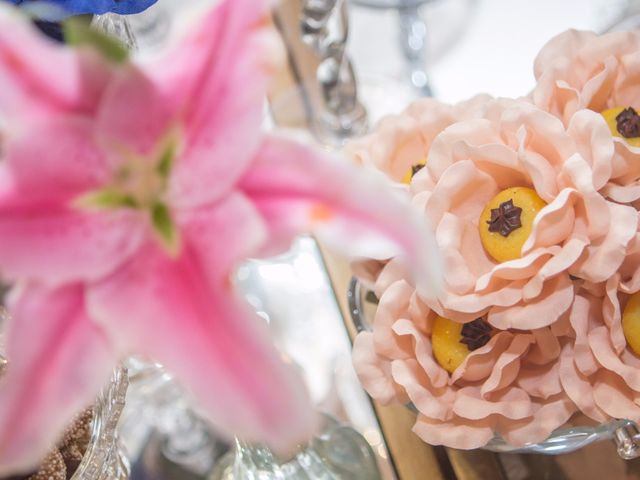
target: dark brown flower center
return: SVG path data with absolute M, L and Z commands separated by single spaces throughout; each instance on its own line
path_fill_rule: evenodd
M 411 176 L 412 178 L 421 170 L 425 167 L 425 164 L 416 164 L 411 167 L 411 172 L 412 170 Z
M 505 237 L 522 226 L 521 220 L 522 208 L 514 206 L 512 198 L 506 202 L 501 203 L 499 207 L 491 210 L 491 219 L 487 221 L 490 232 L 497 232 Z
M 491 333 L 492 329 L 490 325 L 481 318 L 479 318 L 471 322 L 464 324 L 461 333 L 462 338 L 459 342 L 466 345 L 471 352 L 487 344 L 491 338 Z
M 631 138 L 640 136 L 640 116 L 632 107 L 628 107 L 616 116 L 617 130 L 624 138 Z

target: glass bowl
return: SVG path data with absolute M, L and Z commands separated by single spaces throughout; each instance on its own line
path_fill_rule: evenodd
M 568 453 L 584 447 L 592 443 L 607 440 L 613 440 L 616 444 L 618 453 L 621 458 L 628 460 L 640 457 L 640 430 L 635 422 L 623 418 L 595 426 L 574 426 L 557 429 L 543 442 L 529 444 L 523 447 L 517 448 L 506 443 L 500 436 L 496 435 L 483 449 L 503 453 L 531 453 L 553 455 Z M 347 294 L 350 317 L 357 332 L 371 331 L 371 321 L 375 312 L 377 301 L 374 294 L 361 284 L 358 279 L 352 278 Z M 406 407 L 416 413 L 418 412 L 411 403 Z
M 323 414 L 316 433 L 310 442 L 289 458 L 285 459 L 280 458 L 265 446 L 250 445 L 238 440 L 233 451 L 224 456 L 207 480 L 239 480 L 248 479 L 271 480 L 308 480 L 312 479 L 371 480 L 381 480 L 374 453 L 369 444 L 357 431 L 350 427 L 342 424 L 330 415 Z

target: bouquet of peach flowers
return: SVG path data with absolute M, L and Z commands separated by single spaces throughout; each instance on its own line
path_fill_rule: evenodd
M 580 412 L 597 424 L 614 419 L 640 420 L 640 117 L 635 109 L 640 107 L 640 33 L 614 33 L 599 37 L 592 33 L 569 31 L 549 41 L 535 60 L 536 87 L 528 97 L 515 100 L 480 96 L 452 107 L 427 98 L 416 102 L 401 114 L 385 118 L 373 134 L 352 144 L 348 150 L 358 162 L 375 166 L 404 187 L 428 224 L 434 226 L 437 244 L 444 258 L 445 288 L 437 298 L 426 298 L 415 290 L 397 259 L 358 264 L 361 279 L 367 281 L 380 300 L 371 332 L 362 332 L 355 341 L 354 360 L 361 381 L 372 396 L 382 402 L 412 402 L 418 412 L 414 430 L 425 442 L 466 449 L 482 447 L 497 435 L 514 447 L 542 441 Z

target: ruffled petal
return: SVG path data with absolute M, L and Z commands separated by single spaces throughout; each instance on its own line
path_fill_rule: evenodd
M 592 386 L 589 380 L 576 366 L 574 362 L 574 353 L 573 348 L 570 344 L 566 344 L 563 348 L 562 354 L 560 360 L 560 379 L 563 389 L 569 397 L 576 405 L 580 411 L 592 419 L 598 422 L 604 422 L 608 420 L 608 416 L 604 413 L 596 403 Z
M 523 289 L 523 299 L 528 300 L 533 299 L 539 296 L 543 290 L 546 281 L 569 270 L 581 257 L 587 244 L 584 240 L 576 238 L 570 238 L 562 247 L 560 251 L 555 253 L 551 258 L 532 275 L 530 280 Z
M 607 280 L 606 287 L 606 296 L 603 302 L 603 317 L 604 321 L 607 326 L 611 343 L 617 354 L 620 354 L 626 348 L 627 344 L 622 327 L 622 315 L 620 303 L 618 297 L 618 286 L 620 282 L 620 275 L 617 274 Z
M 410 300 L 413 290 L 409 284 L 403 280 L 399 280 L 386 289 L 381 297 L 375 314 L 373 330 L 373 336 L 376 349 L 378 353 L 386 356 L 391 359 L 406 358 L 412 355 L 412 352 L 407 352 L 407 341 L 394 333 L 393 328 L 394 324 L 401 318 L 408 318 L 408 310 Z
M 520 280 L 529 279 L 537 273 L 558 250 L 557 247 L 548 249 L 541 248 L 521 258 L 499 263 L 494 266 L 491 271 L 478 278 L 475 285 L 475 292 L 481 292 L 495 289 L 500 280 Z
M 43 458 L 77 412 L 88 405 L 107 381 L 116 359 L 102 330 L 86 314 L 83 288 L 78 285 L 69 285 L 52 291 L 40 285 L 30 284 L 19 291 L 9 307 L 12 315 L 6 335 L 6 344 L 9 367 L 0 384 L 0 474 L 30 470 Z
M 574 204 L 580 199 L 577 191 L 567 188 L 561 191 L 553 201 L 539 212 L 534 221 L 531 234 L 523 246 L 522 251 L 524 255 L 538 248 L 556 245 L 568 238 L 574 230 L 575 222 L 575 217 Z
M 600 311 L 600 305 L 598 300 L 594 297 L 582 295 L 576 295 L 573 304 L 570 315 L 570 320 L 571 326 L 575 334 L 574 347 L 572 352 L 576 366 L 581 373 L 588 376 L 594 373 L 598 370 L 599 366 L 589 345 L 588 336 L 589 331 L 597 321 Z
M 480 117 L 484 112 L 485 106 L 492 98 L 486 95 L 478 95 L 466 101 L 453 105 L 448 105 L 431 98 L 422 98 L 412 102 L 402 114 L 385 116 L 376 127 L 375 133 L 352 141 L 346 147 L 346 152 L 358 163 L 374 166 L 396 181 L 402 180 L 408 170 L 419 161 L 425 160 L 432 144 L 437 135 L 450 125 L 461 120 Z
M 484 346 L 471 352 L 465 359 L 461 365 L 453 372 L 450 384 L 456 382 L 460 379 L 473 382 L 485 379 L 491 374 L 494 365 L 496 361 L 509 347 L 513 340 L 513 334 L 506 331 L 502 331 L 493 336 L 488 343 Z
M 345 153 L 351 157 L 356 162 L 363 165 L 372 165 L 387 174 L 394 180 L 400 182 L 411 167 L 419 161 L 425 158 L 428 151 L 428 147 L 419 134 L 419 125 L 414 117 L 406 115 L 390 115 L 380 120 L 375 133 L 352 141 L 345 147 Z M 442 130 L 448 122 L 443 121 L 441 125 Z M 435 105 L 443 105 L 434 101 Z
M 594 188 L 591 170 L 587 162 L 577 153 L 566 159 L 562 166 L 562 173 L 570 187 L 575 189 L 579 196 L 576 203 L 577 215 L 582 221 L 586 220 L 586 231 L 590 239 L 597 239 L 605 235 L 611 231 L 611 218 L 610 203 L 605 200 Z
M 475 421 L 455 417 L 448 421 L 444 422 L 432 419 L 423 415 L 419 415 L 413 430 L 422 440 L 431 445 L 445 445 L 454 448 L 467 450 L 480 448 L 487 444 L 494 436 L 495 419 L 491 418 L 487 418 Z
M 605 369 L 602 369 L 597 372 L 593 386 L 593 397 L 598 407 L 608 415 L 613 418 L 626 419 L 634 421 L 640 421 L 640 408 L 637 403 L 638 394 L 630 389 L 618 375 Z
M 563 390 L 560 380 L 559 369 L 559 362 L 551 362 L 546 365 L 540 367 L 527 365 L 520 368 L 516 381 L 517 386 L 521 388 L 531 396 L 546 400 L 555 395 L 560 394 Z
M 610 183 L 601 190 L 601 192 L 604 196 L 618 203 L 630 203 L 640 199 L 640 184 L 633 184 L 621 186 L 614 183 Z
M 568 275 L 561 275 L 547 282 L 539 297 L 531 301 L 508 307 L 496 306 L 490 310 L 487 319 L 490 324 L 502 330 L 513 328 L 524 330 L 535 329 L 545 327 L 554 323 L 566 312 L 570 309 L 574 298 L 574 287 Z
M 444 261 L 447 290 L 456 295 L 463 295 L 472 292 L 478 275 L 482 275 L 491 270 L 494 265 L 492 261 L 481 247 L 477 226 L 470 221 L 466 221 L 449 213 L 444 213 L 436 228 L 436 240 L 442 252 Z
M 406 283 L 405 279 L 409 277 L 410 272 L 405 262 L 400 258 L 391 258 L 379 273 L 376 279 L 373 287 L 376 294 L 380 299 L 383 296 L 385 291 L 391 287 L 395 283 L 400 281 Z
M 390 362 L 382 360 L 375 351 L 373 336 L 370 332 L 362 332 L 355 338 L 353 346 L 352 357 L 354 367 L 360 381 L 371 397 L 384 405 L 386 405 L 394 401 L 405 403 L 409 401 L 406 391 L 395 382 L 392 376 Z
M 434 419 L 442 420 L 446 420 L 450 418 L 452 414 L 452 405 L 456 397 L 456 395 L 453 390 L 447 387 L 436 387 L 432 385 L 420 366 L 415 360 L 410 359 L 408 360 L 397 360 L 392 362 L 392 373 L 394 381 L 404 388 L 409 398 L 420 413 Z
M 592 171 L 592 181 L 595 189 L 600 190 L 605 186 L 611 177 L 612 173 L 612 157 L 614 153 L 614 145 L 611 133 L 606 123 L 601 115 L 593 111 L 584 109 L 577 112 L 571 119 L 566 132 L 575 140 L 578 151 L 589 164 Z
M 516 387 L 514 387 L 498 392 L 494 392 L 486 398 L 483 398 L 480 387 L 463 387 L 456 391 L 456 398 L 453 406 L 453 410 L 458 416 L 472 420 L 479 420 L 490 416 L 496 414 L 512 420 L 524 418 L 529 416 L 533 413 L 530 399 L 526 392 Z
M 448 385 L 449 376 L 446 370 L 441 367 L 435 360 L 430 339 L 429 339 L 419 332 L 414 323 L 410 320 L 400 319 L 393 326 L 393 331 L 400 336 L 410 336 L 413 340 L 415 356 L 419 365 L 428 378 L 430 383 L 433 387 L 440 388 Z
M 640 391 L 640 370 L 631 366 L 626 365 L 617 355 L 611 344 L 608 332 L 606 326 L 601 326 L 590 331 L 588 337 L 590 346 L 598 362 L 606 369 L 615 373 L 623 379 L 628 386 L 635 391 Z
M 560 394 L 544 402 L 536 403 L 536 411 L 529 419 L 512 422 L 506 422 L 500 421 L 497 430 L 511 446 L 522 446 L 546 440 L 554 430 L 566 423 L 576 410 L 575 405 L 565 395 Z
M 481 394 L 483 398 L 487 398 L 489 393 L 498 391 L 512 384 L 518 376 L 521 365 L 521 359 L 528 349 L 533 341 L 532 335 L 516 335 L 508 349 L 499 356 L 494 365 L 490 376 L 486 379 L 481 388 Z
M 398 252 L 412 268 L 420 290 L 431 297 L 440 285 L 441 264 L 432 235 L 404 201 L 372 176 L 362 175 L 361 170 L 300 143 L 273 135 L 264 141 L 254 162 L 241 181 L 239 186 L 254 202 L 265 218 L 270 230 L 269 247 L 264 253 L 279 251 L 288 246 L 294 235 L 303 231 L 311 231 L 326 242 L 352 255 L 376 258 L 386 258 Z
M 485 293 L 476 293 L 465 295 L 453 295 L 446 291 L 442 296 L 442 303 L 445 308 L 453 312 L 466 313 L 472 314 L 477 317 L 483 315 L 490 307 L 495 306 L 494 310 L 497 308 L 512 307 L 522 300 L 522 289 L 526 281 L 518 281 L 510 282 L 502 288 Z
M 534 338 L 534 341 L 527 355 L 527 364 L 543 365 L 554 361 L 560 356 L 561 348 L 559 337 L 566 336 L 568 332 L 559 333 L 553 331 L 553 326 L 557 325 L 559 321 L 556 321 L 552 326 L 538 329 L 533 329 L 531 332 Z M 568 317 L 566 313 L 563 317 Z
M 539 80 L 546 70 L 553 67 L 558 61 L 562 61 L 564 57 L 572 57 L 577 54 L 581 47 L 587 44 L 598 36 L 593 32 L 570 29 L 555 36 L 545 44 L 536 57 L 534 64 L 534 73 L 537 81 Z
M 220 432 L 229 437 L 235 435 L 248 441 L 265 442 L 277 450 L 285 451 L 308 437 L 314 426 L 308 395 L 300 379 L 270 345 L 265 323 L 243 305 L 229 282 L 222 276 L 218 283 L 212 283 L 211 265 L 201 263 L 202 253 L 187 242 L 179 259 L 171 260 L 154 244 L 150 245 L 113 275 L 91 287 L 88 293 L 88 303 L 91 314 L 108 332 L 120 351 L 141 353 L 165 365 L 197 400 L 205 415 Z
M 535 71 L 538 82 L 532 96 L 535 104 L 559 117 L 568 123 L 575 112 L 581 109 L 589 109 L 598 112 L 606 108 L 623 104 L 614 102 L 624 99 L 624 94 L 618 95 L 619 90 L 629 92 L 629 88 L 623 89 L 625 68 L 621 65 L 628 53 L 638 51 L 640 39 L 636 32 L 613 32 L 599 37 L 591 32 L 582 32 L 570 30 L 553 39 L 543 48 L 536 61 Z M 625 105 L 631 104 L 634 97 L 627 97 Z
M 608 203 L 611 225 L 616 227 L 609 229 L 607 235 L 601 240 L 592 242 L 587 248 L 587 253 L 583 261 L 577 262 L 576 267 L 577 276 L 587 279 L 593 282 L 604 282 L 616 272 L 625 258 L 628 245 L 634 237 L 637 231 L 639 215 L 637 210 L 633 207 Z

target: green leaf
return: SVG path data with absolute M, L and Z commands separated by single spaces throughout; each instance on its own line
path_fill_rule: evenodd
M 124 63 L 128 58 L 129 52 L 126 46 L 117 39 L 108 35 L 102 31 L 92 28 L 88 22 L 81 18 L 71 18 L 63 21 L 63 29 L 66 43 L 70 45 L 77 46 L 87 45 L 93 47 L 106 58 L 116 63 Z
M 151 213 L 151 217 L 153 228 L 161 244 L 170 255 L 175 257 L 178 254 L 180 246 L 180 241 L 179 232 L 176 224 L 174 223 L 169 210 L 167 206 L 161 203 L 158 203 L 153 206 Z
M 157 164 L 157 171 L 164 179 L 168 178 L 172 168 L 174 161 L 177 147 L 175 139 L 170 139 L 164 147 L 161 154 Z
M 77 208 L 95 210 L 113 209 L 122 208 L 136 208 L 137 206 L 136 202 L 131 196 L 126 194 L 119 190 L 112 188 L 107 188 L 90 192 L 81 196 L 74 201 L 74 204 Z

